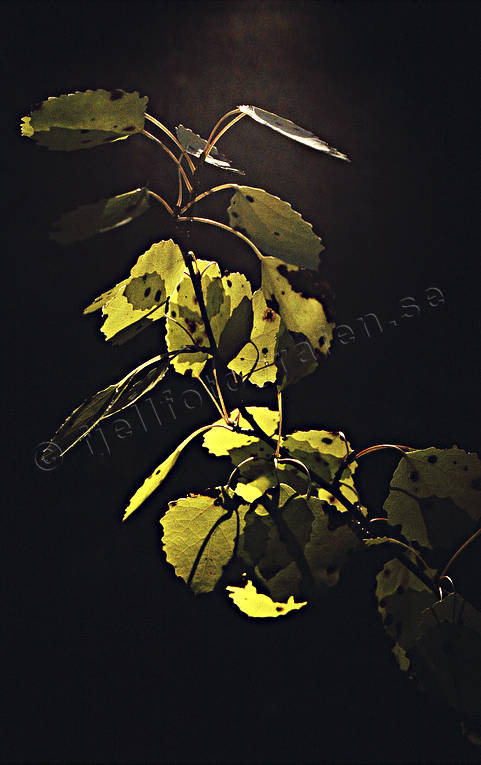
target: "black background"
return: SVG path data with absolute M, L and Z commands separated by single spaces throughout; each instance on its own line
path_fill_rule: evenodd
M 82 309 L 93 297 L 126 275 L 135 256 L 171 232 L 166 214 L 156 210 L 126 228 L 65 249 L 48 240 L 48 225 L 67 209 L 147 183 L 172 198 L 177 178 L 167 159 L 141 137 L 84 152 L 51 153 L 18 136 L 18 121 L 31 105 L 51 95 L 97 87 L 135 89 L 150 97 L 149 111 L 171 127 L 181 122 L 205 136 L 221 114 L 241 103 L 255 104 L 295 120 L 350 155 L 352 165 L 321 155 L 245 119 L 223 139 L 222 148 L 247 173 L 246 180 L 292 202 L 326 241 L 323 276 L 336 292 L 335 319 L 352 327 L 357 339 L 349 345 L 337 344 L 321 369 L 287 392 L 288 427 L 344 429 L 356 448 L 383 441 L 479 449 L 479 245 L 475 215 L 475 174 L 479 129 L 476 82 L 479 6 L 461 3 L 115 2 L 2 4 L 5 149 L 3 164 L 5 255 L 2 297 L 9 307 L 4 345 L 4 437 L 3 630 L 5 641 L 0 759 L 18 761 L 160 762 L 311 761 L 318 762 L 477 761 L 478 753 L 461 737 L 456 720 L 442 705 L 427 700 L 396 668 L 376 612 L 373 590 L 375 565 L 349 572 L 321 607 L 271 624 L 246 621 L 220 597 L 194 599 L 161 558 L 157 520 L 169 499 L 225 480 L 228 464 L 212 464 L 196 445 L 189 449 L 164 488 L 126 525 L 119 522 L 125 502 L 148 471 L 194 427 L 215 417 L 208 403 L 189 412 L 182 397 L 190 382 L 171 376 L 154 396 L 162 427 L 143 410 L 147 433 L 133 414 L 126 414 L 134 435 L 120 440 L 109 425 L 103 429 L 110 450 L 93 438 L 94 456 L 81 444 L 56 471 L 45 472 L 35 467 L 34 451 L 85 396 L 117 379 L 157 350 L 159 337 L 155 328 L 120 349 L 105 344 L 94 317 L 81 317 Z M 196 231 L 196 253 L 257 276 L 243 245 L 220 231 Z M 382 503 L 394 461 L 390 456 L 366 458 L 361 486 L 376 508 Z M 479 546 L 473 546 L 453 569 L 458 588 L 479 606 Z M 376 313 L 384 329 L 367 337 L 357 316 Z M 418 318 L 401 318 L 400 298 L 413 296 L 422 311 Z M 433 308 L 426 303 L 425 289 L 441 288 L 446 304 Z M 206 201 L 205 214 L 223 216 L 225 200 Z M 204 177 L 211 186 L 231 179 L 211 168 Z M 171 390 L 175 421 L 162 396 Z M 269 393 L 257 398 L 274 405 Z

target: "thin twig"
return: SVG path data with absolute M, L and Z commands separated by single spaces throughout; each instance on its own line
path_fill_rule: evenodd
M 259 260 L 263 260 L 265 258 L 262 254 L 249 238 L 240 232 L 226 225 L 214 220 L 197 217 L 179 217 L 178 222 L 190 222 L 203 223 L 215 226 L 230 232 L 245 241 L 255 253 Z
M 481 528 L 479 528 L 470 538 L 466 540 L 458 550 L 453 554 L 444 568 L 440 575 L 440 579 L 445 576 L 447 571 L 460 554 L 461 554 L 472 541 L 481 534 Z
M 177 146 L 181 151 L 183 156 L 185 156 L 188 162 L 191 172 L 195 172 L 195 165 L 181 144 L 171 131 L 158 120 L 151 115 L 146 113 L 144 117 L 154 124 L 166 134 Z
M 215 143 L 217 143 L 224 133 L 228 130 L 237 122 L 245 116 L 245 113 L 241 113 L 232 120 L 216 135 L 208 142 L 203 151 L 204 162 L 206 158 L 207 159 Z
M 182 166 L 171 150 L 159 139 L 155 136 L 143 129 L 140 133 L 161 147 L 169 156 L 175 163 L 181 172 L 187 187 L 190 193 L 192 190 L 192 186 Z
M 173 210 L 170 206 L 161 196 L 149 189 L 148 190 L 148 194 L 162 204 L 172 217 L 174 214 Z
M 204 198 L 219 191 L 227 189 L 237 189 L 239 188 L 238 184 L 227 183 L 212 188 L 200 194 L 193 199 L 187 204 L 183 206 L 180 212 L 183 214 L 192 206 Z

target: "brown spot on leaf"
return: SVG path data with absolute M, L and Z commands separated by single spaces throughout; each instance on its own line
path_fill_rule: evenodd
M 270 322 L 274 321 L 275 317 L 274 311 L 272 309 L 268 308 L 267 308 L 262 317 L 263 320 L 266 321 Z
M 328 444 L 332 444 L 334 440 L 328 437 L 323 437 L 322 440 L 323 443 Z
M 250 195 L 246 195 L 246 198 L 248 202 L 253 203 L 255 198 Z
M 437 462 L 437 456 L 433 455 L 430 455 L 427 459 L 428 462 L 433 464 Z
M 123 133 L 124 132 L 131 132 L 135 130 L 135 126 L 132 125 L 122 128 Z
M 419 479 L 419 475 L 418 471 L 414 470 L 410 473 L 409 477 L 411 481 L 415 482 Z

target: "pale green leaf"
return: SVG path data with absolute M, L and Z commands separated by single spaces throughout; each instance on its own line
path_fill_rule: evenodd
M 109 341 L 123 331 L 143 319 L 152 322 L 165 316 L 165 303 L 175 290 L 182 278 L 185 267 L 181 249 L 171 240 L 154 243 L 150 249 L 141 255 L 131 270 L 129 277 L 95 299 L 85 310 L 86 314 L 101 308 L 105 319 L 101 330 Z M 179 349 L 189 344 L 188 338 L 184 337 Z
M 293 210 L 290 204 L 270 194 L 262 189 L 245 186 L 237 186 L 228 208 L 230 226 L 244 233 L 262 252 L 276 257 L 283 262 L 296 266 L 316 270 L 320 263 L 319 253 L 324 249 L 320 238 L 313 232 L 312 225 L 305 221 L 300 214 Z
M 317 150 L 325 152 L 334 157 L 349 161 L 346 155 L 331 147 L 324 141 L 316 136 L 311 132 L 300 127 L 291 121 L 285 118 L 255 106 L 243 105 L 239 105 L 239 110 L 256 121 L 282 134 L 283 135 Z
M 477 455 L 454 448 L 444 450 L 433 448 L 410 452 L 401 459 L 394 473 L 390 486 L 390 492 L 384 506 L 391 525 L 400 524 L 402 532 L 408 540 L 417 542 L 430 550 L 429 557 L 435 565 L 440 565 L 477 529 L 481 516 L 481 461 Z
M 314 352 L 319 351 L 326 355 L 331 342 L 334 325 L 328 321 L 325 310 L 321 302 L 316 298 L 308 296 L 298 280 L 303 271 L 291 266 L 287 266 L 275 257 L 265 257 L 262 261 L 262 289 L 268 305 L 279 313 L 287 329 L 291 332 L 302 333 L 309 342 Z
M 191 130 L 180 124 L 176 129 L 176 136 L 185 151 L 189 154 L 196 157 L 200 157 L 207 143 L 207 141 Z M 239 170 L 231 166 L 231 161 L 224 155 L 219 152 L 216 146 L 212 146 L 205 162 L 219 168 L 240 174 L 245 174 L 243 170 Z
M 299 496 L 291 487 L 281 483 L 277 488 L 268 490 L 251 508 L 245 518 L 245 527 L 239 542 L 239 556 L 252 566 L 272 598 L 283 600 L 290 596 L 313 598 L 326 587 L 334 586 L 339 580 L 340 569 L 352 552 L 361 549 L 362 544 L 347 524 L 332 524 L 330 512 L 322 501 L 315 497 L 307 499 Z
M 140 397 L 154 388 L 166 374 L 169 364 L 168 356 L 162 355 L 143 364 L 131 372 L 120 381 L 107 387 L 88 398 L 71 414 L 53 436 L 51 442 L 55 443 L 59 450 L 59 456 L 63 455 L 83 438 L 103 419 L 117 413 L 136 402 Z
M 195 594 L 204 593 L 212 591 L 221 578 L 225 568 L 229 563 L 234 555 L 239 534 L 243 527 L 243 518 L 249 506 L 226 497 L 221 489 L 217 489 L 208 496 L 196 494 L 169 503 L 169 508 L 161 521 L 163 532 L 162 542 L 168 563 L 172 564 L 177 575 L 191 587 Z
M 275 383 L 277 374 L 276 357 L 276 346 L 280 323 L 280 317 L 272 309 L 268 308 L 261 289 L 255 291 L 252 297 L 253 325 L 249 343 L 243 346 L 235 358 L 228 364 L 229 368 L 244 378 L 249 375 L 249 381 L 261 387 L 268 382 Z
M 252 325 L 251 287 L 246 277 L 238 272 L 221 277 L 218 265 L 214 262 L 199 260 L 197 264 L 202 274 L 201 284 L 208 317 L 219 352 L 226 362 L 231 360 L 249 337 Z M 170 301 L 168 316 L 176 321 L 168 321 L 166 339 L 168 348 L 172 350 L 177 349 L 189 341 L 207 348 L 209 343 L 205 330 L 200 309 L 190 277 L 187 273 L 181 282 L 177 291 Z M 199 376 L 208 358 L 206 353 L 200 352 L 196 354 L 179 354 L 172 365 L 181 375 L 190 369 L 194 376 Z
M 29 116 L 23 118 L 21 127 L 22 135 L 32 138 L 49 149 L 66 151 L 87 148 L 120 139 L 141 131 L 144 126 L 144 117 L 148 98 L 139 96 L 137 92 L 128 93 L 119 89 L 109 91 L 100 89 L 52 97 L 33 107 Z
M 194 438 L 214 426 L 209 425 L 201 427 L 192 433 L 182 441 L 179 445 L 154 471 L 143 483 L 131 498 L 123 516 L 124 521 L 147 500 L 150 495 L 157 489 L 166 478 L 175 465 L 181 453 Z
M 225 589 L 229 592 L 229 596 L 237 607 L 249 617 L 258 618 L 270 618 L 283 616 L 295 610 L 298 610 L 307 604 L 307 602 L 296 603 L 291 595 L 286 603 L 275 602 L 268 596 L 258 592 L 249 579 L 243 587 L 229 586 Z
M 93 204 L 84 205 L 71 212 L 65 213 L 52 226 L 51 238 L 62 244 L 77 242 L 98 234 L 117 228 L 128 223 L 149 209 L 149 197 L 147 188 L 141 188 L 107 199 L 103 199 Z

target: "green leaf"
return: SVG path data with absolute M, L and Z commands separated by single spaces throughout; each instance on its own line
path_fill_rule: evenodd
M 252 296 L 253 323 L 250 341 L 242 347 L 235 358 L 228 364 L 229 368 L 244 378 L 252 372 L 249 377 L 250 382 L 261 387 L 267 383 L 272 383 L 276 381 L 277 372 L 276 357 L 276 350 L 277 340 L 280 324 L 280 317 L 272 309 L 268 309 L 262 290 L 258 289 Z
M 60 243 L 65 244 L 81 241 L 97 234 L 108 231 L 126 224 L 142 214 L 149 209 L 149 197 L 147 188 L 141 188 L 107 199 L 102 199 L 95 203 L 81 206 L 75 210 L 64 214 L 52 226 L 51 238 Z
M 289 385 L 293 385 L 301 379 L 315 371 L 319 363 L 319 354 L 313 350 L 312 346 L 304 334 L 289 332 L 284 323 L 281 321 L 279 333 L 277 339 L 276 348 L 277 384 L 282 391 Z
M 196 157 L 200 157 L 207 143 L 207 141 L 191 130 L 180 124 L 175 130 L 179 142 L 187 153 Z M 235 168 L 231 166 L 231 161 L 218 151 L 217 147 L 213 146 L 205 162 L 221 169 L 228 170 L 232 172 L 244 175 L 244 171 Z
M 245 526 L 239 542 L 239 555 L 251 566 L 272 598 L 285 601 L 289 596 L 311 599 L 327 588 L 338 583 L 340 569 L 351 553 L 362 548 L 362 544 L 347 524 L 340 524 L 335 528 L 331 521 L 332 513 L 326 511 L 327 505 L 315 497 L 306 500 L 298 495 L 291 487 L 281 483 L 277 488 L 268 490 L 251 508 L 245 517 Z
M 232 359 L 250 336 L 252 326 L 251 287 L 246 277 L 238 272 L 221 277 L 218 265 L 212 261 L 197 260 L 197 264 L 202 274 L 201 284 L 211 328 L 221 356 L 228 362 Z M 200 310 L 190 277 L 187 273 L 180 284 L 177 292 L 170 301 L 168 316 L 176 321 L 167 323 L 167 347 L 172 350 L 177 349 L 189 341 L 205 347 L 209 346 Z M 208 358 L 208 354 L 200 352 L 192 354 L 179 354 L 173 364 L 176 371 L 183 374 L 189 369 L 195 377 L 200 374 Z
M 237 186 L 228 208 L 230 226 L 244 233 L 261 251 L 278 258 L 285 263 L 315 270 L 320 264 L 319 252 L 324 249 L 320 238 L 313 232 L 312 225 L 303 220 L 302 216 L 292 209 L 291 205 L 261 189 L 247 186 Z
M 30 137 L 48 149 L 67 151 L 88 148 L 123 138 L 143 130 L 145 109 L 148 101 L 148 97 L 140 97 L 137 92 L 128 93 L 119 89 L 109 91 L 100 89 L 52 97 L 33 107 L 29 116 L 23 118 L 21 128 L 22 135 Z
M 298 284 L 297 280 L 302 271 L 292 266 L 287 266 L 275 257 L 265 257 L 262 261 L 262 289 L 268 305 L 280 315 L 287 329 L 291 332 L 303 334 L 309 342 L 314 352 L 318 351 L 327 355 L 332 338 L 332 332 L 335 325 L 329 323 L 323 305 L 318 299 L 308 296 L 303 287 Z
M 166 478 L 175 465 L 180 455 L 187 445 L 198 435 L 213 427 L 213 424 L 199 428 L 182 441 L 179 445 L 153 472 L 143 483 L 131 498 L 127 507 L 124 513 L 123 522 L 137 509 L 145 502 L 148 498 L 161 484 Z
M 85 315 L 101 308 L 105 318 L 102 328 L 107 340 L 114 338 L 122 331 L 144 318 L 151 322 L 166 316 L 164 305 L 181 280 L 185 267 L 181 249 L 171 240 L 154 243 L 151 248 L 140 256 L 131 271 L 129 277 L 95 299 L 84 311 Z M 186 336 L 179 348 L 186 346 Z
M 284 616 L 292 611 L 299 609 L 308 604 L 307 602 L 295 603 L 294 598 L 291 596 L 286 603 L 275 602 L 268 596 L 258 592 L 249 579 L 243 587 L 229 586 L 225 589 L 229 592 L 229 596 L 237 607 L 249 617 L 258 618 L 268 618 Z
M 437 566 L 445 563 L 449 554 L 455 551 L 477 528 L 481 517 L 481 461 L 477 455 L 454 448 L 444 450 L 433 448 L 410 452 L 400 461 L 391 481 L 389 494 L 384 506 L 390 524 L 400 524 L 402 532 L 408 540 L 415 541 L 432 552 L 428 554 L 429 562 Z
M 481 725 L 481 613 L 457 594 L 451 594 L 422 612 L 417 640 L 412 655 L 412 667 L 416 678 L 422 689 L 428 692 L 437 699 L 441 698 L 454 708 L 463 721 L 463 731 L 474 744 L 481 745 Z
M 239 105 L 239 110 L 256 121 L 282 134 L 283 135 L 317 150 L 325 152 L 334 157 L 349 161 L 346 155 L 331 147 L 327 143 L 316 136 L 311 132 L 300 127 L 291 121 L 285 118 L 255 106 Z
M 170 362 L 166 355 L 162 355 L 148 361 L 138 367 L 117 383 L 111 385 L 88 398 L 71 414 L 57 431 L 51 439 L 60 449 L 59 457 L 64 454 L 87 435 L 101 420 L 113 415 L 133 404 L 143 395 L 154 388 L 166 374 Z
M 225 568 L 229 563 L 234 555 L 238 537 L 243 525 L 243 519 L 248 506 L 226 496 L 220 488 L 206 496 L 195 494 L 169 503 L 169 508 L 160 522 L 163 529 L 163 546 L 168 562 L 172 564 L 177 575 L 191 587 L 195 594 L 206 593 L 212 591 L 221 578 Z
M 420 615 L 423 609 L 430 607 L 435 599 L 432 591 L 397 559 L 393 559 L 386 564 L 377 576 L 376 597 L 378 601 L 378 610 L 381 615 L 386 632 L 394 640 L 393 654 L 402 670 L 407 671 L 410 667 L 410 660 L 407 654 L 415 644 L 418 633 Z M 435 570 L 427 570 L 428 575 L 435 576 Z

